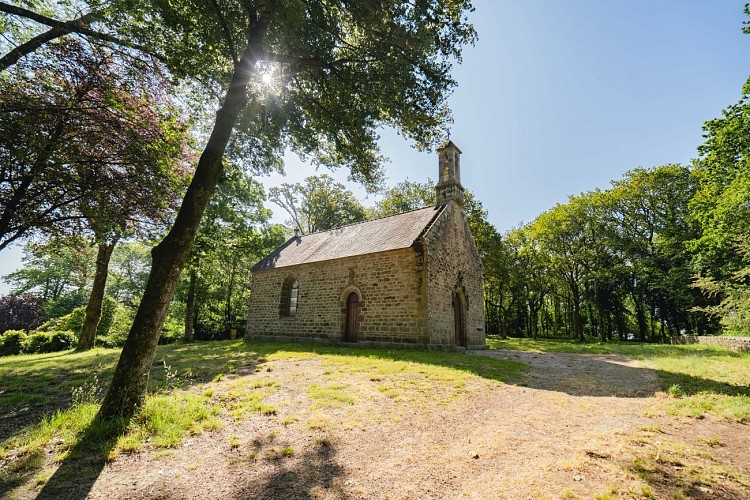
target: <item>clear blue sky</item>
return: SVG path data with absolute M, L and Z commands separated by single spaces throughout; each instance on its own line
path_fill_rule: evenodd
M 702 124 L 739 99 L 742 86 L 750 74 L 750 35 L 742 34 L 744 0 L 663 1 L 539 0 L 475 0 L 476 11 L 471 17 L 479 36 L 478 44 L 465 50 L 464 62 L 454 72 L 459 85 L 450 101 L 455 120 L 451 137 L 462 150 L 462 183 L 482 201 L 492 221 L 500 231 L 534 219 L 537 215 L 572 195 L 599 187 L 604 188 L 631 168 L 690 161 L 702 139 Z M 437 157 L 416 151 L 396 134 L 385 132 L 381 144 L 391 163 L 386 167 L 390 185 L 407 178 L 416 181 L 437 177 Z M 290 157 L 286 181 L 299 181 L 313 170 Z M 280 175 L 271 177 L 269 186 L 285 181 Z M 280 221 L 285 217 L 271 204 Z M 345 181 L 345 171 L 334 176 Z M 366 193 L 351 186 L 361 198 Z
M 454 70 L 459 85 L 450 101 L 455 119 L 451 137 L 462 150 L 462 180 L 465 187 L 474 192 L 488 210 L 490 220 L 501 231 L 534 219 L 538 214 L 577 193 L 604 187 L 631 168 L 692 160 L 702 139 L 702 124 L 739 98 L 742 86 L 750 74 L 750 35 L 742 34 L 744 0 L 639 0 L 475 0 L 476 12 L 470 17 L 480 37 L 475 47 L 466 48 L 463 63 Z M 383 152 L 392 160 L 385 168 L 391 185 L 408 178 L 417 182 L 437 176 L 437 156 L 418 152 L 394 133 L 385 131 L 382 140 Z M 260 179 L 268 186 L 298 181 L 315 171 L 290 156 L 286 169 L 287 178 L 276 175 Z M 0 252 L 0 275 L 19 266 L 20 251 L 12 249 Z M 271 204 L 277 222 L 286 218 L 279 208 Z M 349 184 L 358 196 L 365 198 L 362 188 Z M 345 181 L 346 172 L 338 171 L 333 176 Z M 372 196 L 364 202 L 371 205 L 376 199 Z M 0 282 L 0 292 L 8 289 Z

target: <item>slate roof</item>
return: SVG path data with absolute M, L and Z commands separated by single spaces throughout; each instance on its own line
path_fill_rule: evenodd
M 367 254 L 410 247 L 441 211 L 440 206 L 432 206 L 390 216 L 340 227 L 332 230 L 294 237 L 290 239 L 253 267 L 252 271 L 264 270 Z

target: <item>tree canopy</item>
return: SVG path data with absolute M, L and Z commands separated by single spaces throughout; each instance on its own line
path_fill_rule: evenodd
M 364 220 L 366 216 L 366 210 L 348 189 L 342 184 L 337 182 L 330 176 L 325 174 L 318 176 L 309 176 L 303 182 L 294 184 L 284 183 L 278 187 L 270 188 L 270 200 L 285 210 L 290 216 L 289 224 L 302 234 L 307 234 L 327 230 L 344 225 Z

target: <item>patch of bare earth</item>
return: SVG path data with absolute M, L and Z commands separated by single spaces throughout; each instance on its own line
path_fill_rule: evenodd
M 263 400 L 277 408 L 276 416 L 249 414 L 237 420 L 225 414 L 222 429 L 192 437 L 170 453 L 152 450 L 119 457 L 100 471 L 93 485 L 68 484 L 59 492 L 74 498 L 87 494 L 92 498 L 558 498 L 592 498 L 605 493 L 614 498 L 750 498 L 750 434 L 746 425 L 712 420 L 678 420 L 661 412 L 655 373 L 621 356 L 488 351 L 477 354 L 526 362 L 533 368 L 517 386 L 471 376 L 462 388 L 437 384 L 431 389 L 408 379 L 398 381 L 399 392 L 382 389 L 390 381 L 357 372 L 343 374 L 318 360 L 273 361 L 271 371 L 261 371 L 247 378 L 278 382 L 278 388 Z M 309 393 L 310 384 L 335 385 L 354 394 L 354 401 L 320 405 Z M 232 379 L 215 385 L 218 395 Z

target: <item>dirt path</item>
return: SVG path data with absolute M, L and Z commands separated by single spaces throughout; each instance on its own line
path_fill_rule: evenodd
M 165 453 L 144 453 L 121 457 L 103 469 L 88 493 L 91 498 L 543 498 L 590 498 L 607 493 L 612 498 L 670 497 L 675 490 L 689 498 L 750 498 L 739 480 L 722 485 L 679 484 L 679 473 L 687 465 L 663 465 L 671 477 L 651 471 L 646 478 L 634 464 L 642 452 L 646 457 L 654 432 L 659 434 L 657 442 L 689 443 L 704 460 L 729 465 L 750 476 L 745 454 L 750 438 L 737 436 L 737 426 L 708 420 L 697 423 L 678 422 L 658 411 L 656 374 L 623 357 L 573 354 L 541 354 L 510 351 L 485 351 L 471 354 L 523 361 L 532 369 L 518 386 L 473 377 L 458 397 L 446 396 L 448 403 L 437 405 L 429 398 L 394 401 L 361 381 L 363 398 L 356 404 L 317 411 L 304 396 L 307 385 L 326 376 L 327 369 L 315 360 L 274 362 L 272 377 L 283 381 L 274 397 L 281 410 L 275 418 L 255 416 L 239 422 L 227 421 L 224 429 L 191 438 L 176 450 Z M 698 444 L 696 436 L 713 436 L 727 445 L 718 450 Z M 74 499 L 85 492 L 72 485 L 65 493 Z M 309 423 L 323 413 L 320 424 Z

